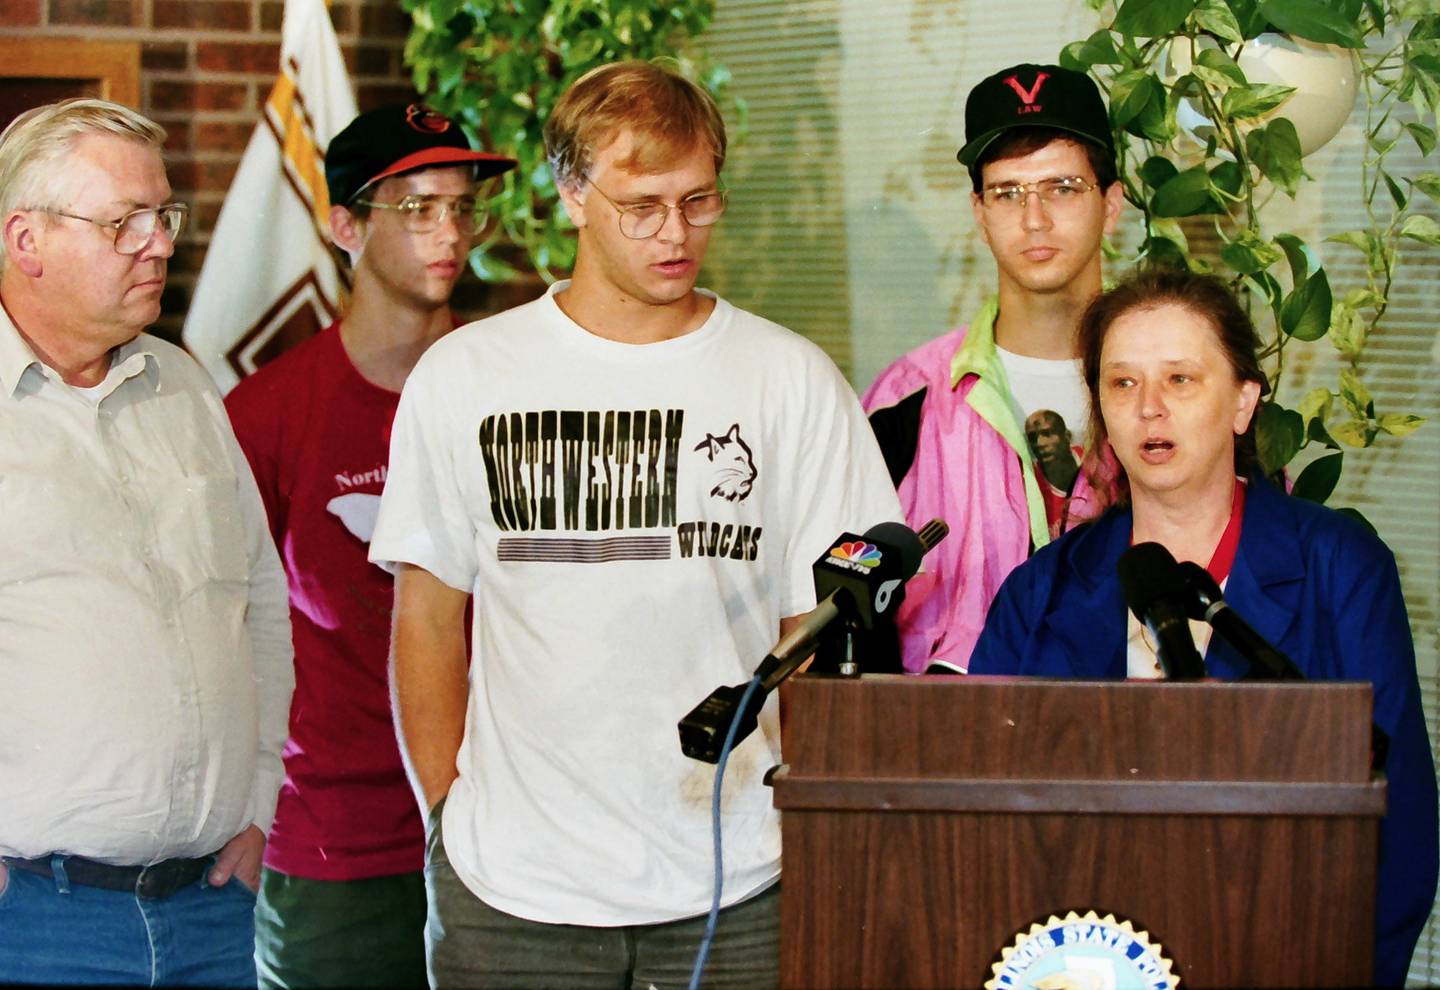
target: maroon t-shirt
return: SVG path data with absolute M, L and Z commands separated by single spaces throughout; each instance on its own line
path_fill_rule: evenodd
M 402 767 L 391 714 L 387 675 L 393 584 L 390 575 L 367 561 L 367 550 L 387 470 L 389 435 L 400 396 L 364 380 L 345 354 L 337 323 L 283 355 L 240 383 L 225 400 L 235 431 L 254 471 L 288 577 L 296 663 L 296 685 L 284 758 L 286 774 L 263 862 L 284 874 L 323 880 L 349 880 L 418 871 L 423 868 L 423 824 Z

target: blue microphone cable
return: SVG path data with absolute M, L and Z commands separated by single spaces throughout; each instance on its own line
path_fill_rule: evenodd
M 688 990 L 698 990 L 717 926 L 722 893 L 723 875 L 721 820 L 721 800 L 723 776 L 742 716 L 747 710 L 751 700 L 760 687 L 761 679 L 758 675 L 751 679 L 733 717 L 721 750 L 717 764 L 712 802 L 712 827 L 714 858 L 714 893 L 705 931 L 696 958 Z

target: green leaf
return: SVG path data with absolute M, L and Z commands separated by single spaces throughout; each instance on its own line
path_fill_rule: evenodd
M 1326 274 L 1323 269 L 1314 273 L 1286 297 L 1280 310 L 1280 323 L 1284 332 L 1299 340 L 1311 341 L 1319 339 L 1329 330 L 1331 321 L 1332 294 Z
M 1265 115 L 1279 106 L 1295 92 L 1295 87 L 1269 84 L 1252 84 L 1242 88 L 1232 89 L 1224 93 L 1221 100 L 1222 113 L 1226 116 L 1238 119 L 1249 119 Z
M 1385 297 L 1375 290 L 1368 288 L 1357 288 L 1347 292 L 1343 298 L 1344 304 L 1357 311 L 1369 308 L 1376 308 L 1386 302 Z
M 1247 155 L 1259 170 L 1277 186 L 1293 198 L 1298 188 L 1299 180 L 1304 174 L 1298 137 L 1293 123 L 1284 117 L 1272 120 L 1263 128 L 1252 131 L 1245 138 Z
M 1364 4 L 1365 8 L 1374 22 L 1376 31 L 1381 34 L 1385 33 L 1386 21 L 1386 15 L 1385 6 L 1382 0 L 1364 0 Z
M 1112 83 L 1110 98 L 1110 114 L 1113 125 L 1141 137 L 1160 142 L 1168 140 L 1170 135 L 1166 111 L 1167 92 L 1164 85 L 1154 75 L 1136 70 L 1119 73 Z
M 1234 14 L 1244 39 L 1253 39 L 1270 28 L 1265 16 L 1260 12 L 1260 0 L 1226 0 L 1227 5 Z
M 1419 189 L 1433 201 L 1440 203 L 1440 174 L 1430 173 L 1424 173 L 1413 180 L 1414 187 Z
M 1436 133 L 1432 128 L 1416 122 L 1408 122 L 1403 126 L 1410 133 L 1422 155 L 1427 157 L 1433 153 L 1437 145 L 1437 138 Z
M 1221 191 L 1233 200 L 1239 200 L 1242 196 L 1245 177 L 1245 173 L 1238 164 L 1232 161 L 1223 161 L 1210 171 L 1211 188 Z
M 1358 23 L 1320 0 L 1264 0 L 1259 11 L 1282 32 L 1302 39 L 1354 49 L 1362 47 L 1363 42 Z
M 1196 0 L 1123 0 L 1111 29 L 1133 38 L 1151 38 L 1170 34 L 1179 28 L 1196 5 Z
M 1190 71 L 1198 78 L 1221 90 L 1228 90 L 1232 87 L 1245 86 L 1247 82 L 1244 73 L 1232 58 L 1221 49 L 1207 47 L 1200 50 Z
M 1329 389 L 1322 387 L 1317 387 L 1308 392 L 1296 408 L 1308 427 L 1314 420 L 1319 419 L 1323 422 L 1329 416 L 1333 401 L 1333 394 Z
M 1393 130 L 1388 133 L 1382 133 L 1378 128 L 1367 138 L 1367 142 L 1376 153 L 1378 157 L 1382 157 L 1389 153 L 1399 142 L 1403 133 L 1403 130 Z
M 1282 232 L 1274 237 L 1274 241 L 1284 253 L 1289 264 L 1293 284 L 1298 285 L 1303 283 L 1311 271 L 1320 267 L 1319 263 L 1313 252 L 1305 242 L 1295 235 Z
M 1368 334 L 1368 324 L 1358 312 L 1349 305 L 1343 302 L 1335 305 L 1332 310 L 1329 338 L 1336 351 L 1349 361 L 1356 361 L 1363 352 Z
M 1440 223 L 1428 216 L 1419 214 L 1413 214 L 1405 219 L 1400 229 L 1400 235 L 1432 246 L 1440 247 Z
M 1117 73 L 1112 81 L 1109 96 L 1109 114 L 1112 126 L 1121 129 L 1141 112 L 1149 98 L 1149 92 L 1141 88 L 1143 82 L 1149 75 L 1143 71 L 1131 69 Z
M 1064 67 L 1084 72 L 1096 65 L 1119 65 L 1123 63 L 1109 31 L 1103 30 L 1096 32 L 1083 41 L 1075 42 L 1065 46 L 1060 55 L 1060 64 Z
M 1142 254 L 1148 264 L 1153 266 L 1183 271 L 1191 268 L 1189 256 L 1183 246 L 1170 238 L 1161 236 L 1153 236 L 1146 239 L 1142 247 Z
M 1340 372 L 1340 395 L 1342 402 L 1355 420 L 1368 421 L 1373 403 L 1373 398 L 1354 370 L 1347 368 Z
M 1383 431 L 1393 436 L 1400 437 L 1406 436 L 1418 429 L 1426 421 L 1424 417 L 1408 414 L 1386 414 L 1376 418 L 1377 426 Z
M 1260 407 L 1257 417 L 1256 434 L 1257 452 L 1261 466 L 1266 474 L 1274 474 L 1287 465 L 1300 449 L 1304 441 L 1304 424 L 1300 414 L 1284 408 L 1273 402 L 1265 402 Z
M 1267 269 L 1280 260 L 1282 254 L 1280 250 L 1251 230 L 1245 228 L 1236 238 L 1225 245 L 1220 252 L 1222 260 L 1235 271 L 1242 274 L 1252 274 Z
M 1408 195 L 1388 173 L 1382 170 L 1380 174 L 1397 209 L 1403 211 L 1407 206 L 1409 199 Z
M 1193 12 L 1194 21 L 1199 28 L 1225 41 L 1238 44 L 1244 41 L 1243 32 L 1235 15 L 1228 5 L 1222 0 L 1199 0 Z
M 1291 492 L 1292 495 L 1317 503 L 1323 504 L 1334 490 L 1339 479 L 1343 463 L 1343 451 L 1319 457 L 1306 466 L 1296 480 Z
M 1384 273 L 1386 256 L 1385 247 L 1378 236 L 1372 231 L 1350 231 L 1326 237 L 1327 241 L 1347 244 L 1360 250 L 1365 254 L 1368 268 L 1371 272 L 1379 274 Z
M 1365 420 L 1352 419 L 1328 426 L 1328 430 L 1333 438 L 1343 444 L 1358 448 L 1364 448 L 1370 446 L 1374 435 Z
M 1224 207 L 1215 199 L 1210 187 L 1210 177 L 1203 166 L 1197 166 L 1178 174 L 1163 184 L 1150 199 L 1151 211 L 1161 217 L 1181 217 L 1222 212 Z
M 1274 314 L 1277 324 L 1280 318 L 1280 308 L 1284 298 L 1284 292 L 1277 279 L 1267 271 L 1264 271 L 1244 276 L 1245 281 L 1257 291 Z
M 1307 430 L 1307 441 L 1321 444 L 1328 449 L 1339 449 L 1339 444 L 1329 435 L 1323 420 L 1317 419 L 1311 421 Z
M 1137 172 L 1143 183 L 1152 188 L 1158 188 L 1179 173 L 1175 164 L 1167 158 L 1160 156 L 1152 156 L 1141 165 Z

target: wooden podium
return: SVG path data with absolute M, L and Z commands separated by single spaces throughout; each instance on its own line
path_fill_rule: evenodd
M 773 777 L 775 805 L 783 811 L 781 982 L 785 988 L 981 987 L 1000 951 L 1034 923 L 1075 910 L 1116 914 L 1146 931 L 1190 987 L 1357 986 L 1371 980 L 1376 848 L 1386 784 L 1370 772 L 1371 690 L 1369 684 L 1068 681 L 1028 678 L 868 676 L 856 679 L 802 675 L 787 683 L 782 766 Z

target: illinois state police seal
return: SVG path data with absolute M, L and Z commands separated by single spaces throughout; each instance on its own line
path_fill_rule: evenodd
M 1147 932 L 1136 930 L 1129 921 L 1091 911 L 1081 915 L 1071 911 L 1063 919 L 1052 915 L 1043 923 L 1033 924 L 1001 952 L 1001 959 L 992 966 L 993 976 L 985 985 L 985 990 L 1169 990 L 1179 987 L 1179 978 L 1172 973 L 1172 962 L 1163 956 L 1160 944 L 1151 942 Z

